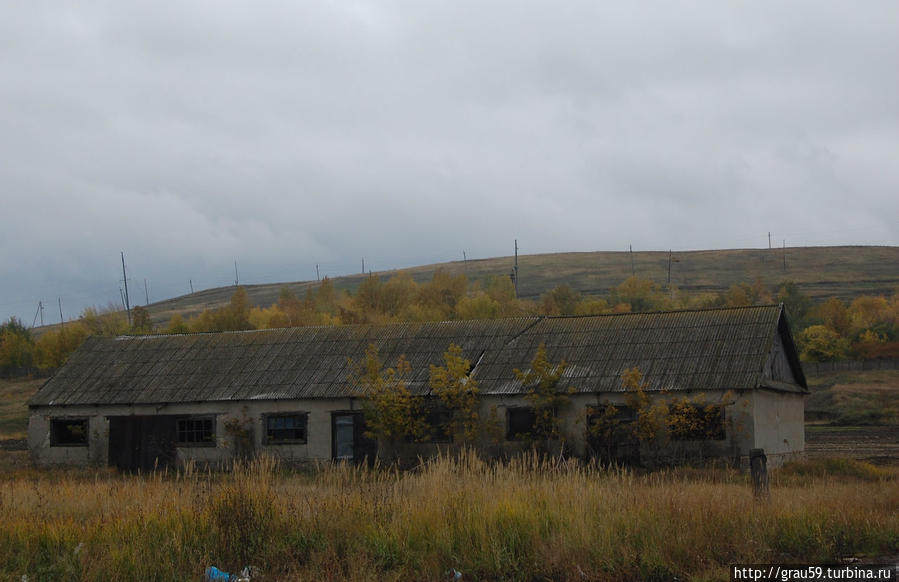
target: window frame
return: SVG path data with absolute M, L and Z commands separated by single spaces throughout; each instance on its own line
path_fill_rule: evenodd
M 506 422 L 505 441 L 524 441 L 535 438 L 537 412 L 535 408 L 530 406 L 511 406 L 506 408 Z M 527 432 L 513 432 L 512 416 L 527 413 L 530 417 L 530 427 Z
M 309 413 L 306 411 L 291 411 L 289 412 L 282 412 L 264 413 L 262 416 L 263 440 L 263 444 L 267 446 L 290 445 L 308 444 L 308 419 Z M 269 426 L 269 420 L 277 418 L 294 418 L 302 420 L 302 438 L 272 438 Z M 291 430 L 297 430 L 298 427 L 275 429 L 284 431 Z
M 699 429 L 693 432 L 687 434 L 671 433 L 671 440 L 680 442 L 713 441 L 722 441 L 727 439 L 726 408 L 724 404 L 710 404 L 706 405 L 691 403 L 691 407 L 697 415 L 705 421 L 710 420 L 705 409 L 709 407 L 713 407 L 718 409 L 717 422 L 716 420 L 714 427 L 711 423 L 707 423 Z
M 425 442 L 439 444 L 445 444 L 454 442 L 454 438 L 452 425 L 453 417 L 453 410 L 441 403 L 427 403 L 423 410 L 423 420 L 428 429 L 427 440 L 419 440 L 415 442 Z
M 90 438 L 90 428 L 89 417 L 56 417 L 50 419 L 50 447 L 88 447 Z M 60 439 L 59 428 L 60 425 L 73 425 L 78 424 L 83 425 L 83 440 L 72 440 L 67 442 L 66 439 Z M 67 430 L 68 435 L 72 435 L 71 430 Z
M 198 415 L 188 415 L 180 416 L 175 419 L 175 447 L 213 447 L 217 446 L 216 437 L 217 439 L 217 416 L 213 414 L 202 414 Z M 198 440 L 182 440 L 182 433 L 195 433 L 199 432 L 194 425 L 188 429 L 183 429 L 181 424 L 186 422 L 196 423 L 203 422 L 209 422 L 209 434 L 208 439 Z

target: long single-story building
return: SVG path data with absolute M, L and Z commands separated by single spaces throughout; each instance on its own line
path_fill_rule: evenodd
M 535 419 L 516 370 L 527 371 L 540 345 L 545 346 L 550 363 L 566 362 L 559 387 L 571 391 L 568 404 L 559 412 L 568 451 L 585 457 L 603 446 L 589 430 L 592 415 L 615 403 L 621 423 L 633 420 L 621 379 L 625 370 L 639 368 L 651 399 L 686 397 L 718 408 L 711 425 L 672 444 L 675 448 L 744 461 L 752 448 L 764 448 L 772 465 L 802 454 L 804 447 L 804 398 L 808 390 L 782 305 L 754 307 L 568 317 L 525 317 L 505 320 L 312 327 L 221 333 L 89 338 L 30 401 L 29 444 L 35 464 L 109 465 L 132 471 L 193 461 L 215 464 L 248 452 L 264 452 L 293 462 L 324 459 L 359 459 L 374 454 L 374 443 L 365 436 L 365 422 L 358 387 L 353 385 L 353 362 L 363 361 L 367 347 L 374 344 L 384 365 L 392 367 L 402 354 L 411 365 L 407 386 L 417 394 L 428 396 L 430 365 L 443 365 L 443 356 L 452 343 L 460 347 L 479 386 L 481 416 L 503 424 L 495 450 L 515 450 Z M 613 443 L 612 457 L 626 456 L 627 443 Z

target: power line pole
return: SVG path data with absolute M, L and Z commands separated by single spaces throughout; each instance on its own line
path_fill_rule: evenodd
M 189 279 L 190 291 L 191 294 L 195 293 L 194 292 L 193 286 L 192 283 L 192 279 Z
M 463 261 L 465 270 L 467 271 L 467 259 L 466 252 L 467 251 L 463 250 Z
M 320 281 L 319 265 L 317 264 L 315 265 L 316 273 L 316 280 L 319 281 Z
M 145 277 L 144 281 L 145 293 L 145 304 L 149 306 L 149 300 L 148 291 L 147 280 Z
M 783 241 L 783 268 L 784 274 L 786 271 L 786 263 L 785 244 L 785 238 Z
M 125 266 L 124 255 L 123 250 L 121 253 L 124 287 L 125 291 L 124 292 L 125 306 L 128 320 L 129 328 L 131 325 L 130 302 L 128 293 L 127 278 Z
M 362 274 L 366 273 L 365 272 L 365 263 L 364 258 L 363 256 L 361 260 L 362 262 Z
M 519 296 L 519 275 L 518 254 L 518 250 L 517 239 L 514 239 L 514 250 L 515 252 L 514 257 L 513 278 L 516 300 Z
M 64 320 L 61 305 L 61 298 L 58 297 L 58 302 L 60 318 L 60 326 L 64 328 Z
M 41 326 L 43 327 L 44 323 L 43 315 L 43 311 L 44 307 L 41 300 L 39 300 L 39 304 L 32 322 L 32 328 L 34 327 L 39 315 L 40 315 Z
M 235 259 L 234 263 L 235 275 L 235 287 L 239 286 L 239 279 L 237 267 L 237 262 Z
M 771 237 L 771 233 L 770 230 L 768 234 L 769 250 L 772 248 Z
M 633 254 L 632 245 L 629 245 L 629 253 L 631 262 L 632 270 L 632 276 L 635 276 L 635 272 L 634 259 Z
M 670 287 L 671 279 L 671 271 L 672 257 L 672 253 L 671 249 L 669 249 L 668 258 L 667 279 L 667 283 Z

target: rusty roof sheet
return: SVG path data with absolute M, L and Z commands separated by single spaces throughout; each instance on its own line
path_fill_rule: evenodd
M 540 344 L 545 344 L 550 362 L 566 362 L 563 384 L 581 392 L 612 392 L 622 390 L 621 373 L 628 368 L 638 367 L 653 390 L 751 389 L 763 382 L 763 369 L 777 333 L 784 334 L 782 307 L 759 307 L 573 317 L 532 317 L 502 320 L 296 328 L 210 334 L 130 336 L 115 338 L 89 338 L 31 400 L 31 406 L 126 404 L 344 397 L 354 395 L 351 361 L 362 361 L 366 347 L 374 343 L 385 366 L 393 366 L 402 354 L 413 368 L 407 378 L 410 388 L 421 394 L 428 391 L 429 366 L 443 364 L 443 354 L 453 342 L 474 365 L 472 372 L 484 394 L 514 394 L 524 391 L 513 370 L 527 370 Z M 806 390 L 800 368 L 796 390 Z M 785 340 L 798 367 L 792 338 Z

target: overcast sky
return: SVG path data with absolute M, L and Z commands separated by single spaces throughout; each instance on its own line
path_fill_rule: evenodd
M 766 247 L 768 231 L 779 245 L 899 244 L 899 3 L 894 0 L 755 2 L 531 2 L 524 1 L 292 2 L 27 2 L 0 0 L 0 318 L 16 315 L 31 325 L 39 299 L 53 308 L 44 319 L 58 321 L 57 297 L 68 319 L 87 307 L 120 300 L 121 251 L 125 252 L 134 303 L 143 304 L 145 278 L 153 301 L 204 288 L 233 284 L 235 259 L 245 284 L 314 279 L 316 263 L 324 276 L 369 269 L 379 270 L 444 261 L 511 254 L 515 237 L 524 254 L 559 251 L 642 250 Z

